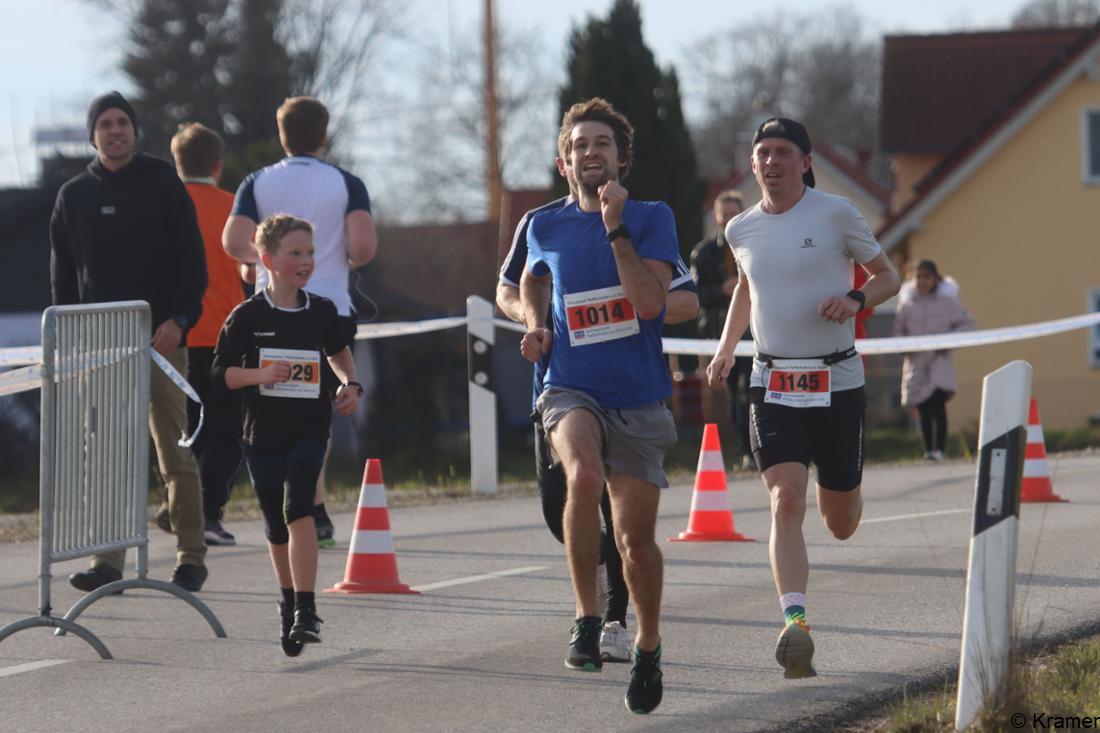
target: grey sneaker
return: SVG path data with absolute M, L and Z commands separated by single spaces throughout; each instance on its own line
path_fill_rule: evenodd
M 784 677 L 790 679 L 798 679 L 812 677 L 817 675 L 812 663 L 814 647 L 809 628 L 806 624 L 799 622 L 786 624 L 778 639 L 775 654 L 777 660 L 784 669 Z
M 629 662 L 632 658 L 633 646 L 631 636 L 624 626 L 618 621 L 611 621 L 604 624 L 600 638 L 600 650 L 602 662 Z

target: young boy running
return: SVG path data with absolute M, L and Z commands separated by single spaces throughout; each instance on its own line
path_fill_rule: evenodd
M 278 213 L 261 222 L 254 239 L 263 265 L 271 275 L 268 285 L 233 310 L 219 334 L 212 370 L 213 384 L 243 390 L 244 415 L 242 439 L 247 465 L 265 520 L 265 530 L 275 574 L 283 593 L 279 606 L 282 650 L 289 656 L 297 656 L 305 643 L 320 642 L 320 622 L 314 605 L 318 547 L 313 514 L 313 495 L 326 452 L 332 409 L 343 415 L 353 412 L 363 388 L 357 383 L 352 355 L 341 334 L 337 310 L 332 301 L 303 290 L 314 269 L 313 230 L 308 221 Z M 322 351 L 341 383 L 331 404 L 321 364 Z

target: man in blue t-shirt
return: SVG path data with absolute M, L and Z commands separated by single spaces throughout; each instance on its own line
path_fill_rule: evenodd
M 599 642 L 601 658 L 603 662 L 630 662 L 633 655 L 633 641 L 627 629 L 627 612 L 629 593 L 623 573 L 621 558 L 614 539 L 614 526 L 609 495 L 605 489 L 601 497 L 600 508 L 605 527 L 601 533 L 598 575 L 602 581 L 606 576 L 606 604 L 603 610 L 603 626 Z M 525 213 L 516 226 L 511 247 L 502 264 L 496 292 L 496 303 L 503 313 L 513 321 L 524 322 L 519 292 L 519 284 L 528 256 L 527 234 L 530 220 L 538 213 L 566 206 L 577 198 L 575 182 L 572 177 L 572 169 L 565 167 L 565 151 L 561 150 L 555 161 L 560 173 L 569 183 L 570 195 L 552 201 Z M 563 520 L 566 501 L 566 481 L 561 465 L 553 462 L 548 441 L 539 414 L 536 410 L 531 416 L 534 423 L 534 446 L 537 481 L 545 522 L 556 539 L 564 544 Z M 681 258 L 669 286 L 665 318 L 666 325 L 691 320 L 697 316 L 700 305 L 697 288 L 690 271 Z M 543 390 L 543 373 L 549 361 L 549 353 L 533 366 L 533 388 L 532 407 Z
M 679 255 L 673 215 L 665 203 L 632 201 L 618 180 L 627 174 L 632 157 L 633 131 L 628 121 L 605 100 L 596 98 L 575 104 L 564 114 L 558 145 L 577 185 L 577 201 L 537 213 L 530 221 L 527 234 L 529 253 L 520 286 L 524 320 L 528 330 L 521 342 L 521 353 L 533 363 L 550 354 L 538 407 L 556 461 L 562 464 L 568 487 L 564 524 L 565 542 L 576 601 L 577 617 L 565 663 L 568 668 L 595 671 L 601 668 L 599 637 L 602 625 L 596 604 L 600 498 L 606 481 L 611 500 L 616 537 L 637 616 L 634 665 L 626 697 L 629 710 L 648 714 L 662 700 L 659 621 L 663 563 L 654 533 L 660 488 L 668 486 L 662 466 L 665 453 L 677 439 L 674 420 L 661 401 L 672 393 L 661 342 L 666 295 Z M 547 311 L 552 302 L 552 322 L 547 324 Z

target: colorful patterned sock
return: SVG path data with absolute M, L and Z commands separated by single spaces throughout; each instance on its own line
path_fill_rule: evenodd
M 781 596 L 780 601 L 786 623 L 789 624 L 798 622 L 806 624 L 806 598 L 804 593 L 788 593 Z

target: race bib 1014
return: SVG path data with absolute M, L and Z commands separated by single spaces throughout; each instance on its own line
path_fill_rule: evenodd
M 639 333 L 640 329 L 635 312 L 620 285 L 596 290 L 565 294 L 564 300 L 571 346 L 580 346 L 624 338 Z

